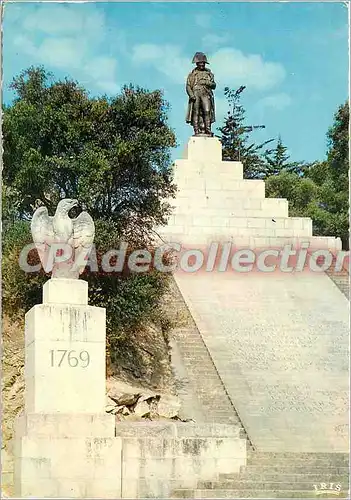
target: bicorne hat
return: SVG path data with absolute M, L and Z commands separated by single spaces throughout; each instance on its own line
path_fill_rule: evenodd
M 207 64 L 209 64 L 207 58 L 205 54 L 201 52 L 196 52 L 193 58 L 192 63 L 205 62 Z

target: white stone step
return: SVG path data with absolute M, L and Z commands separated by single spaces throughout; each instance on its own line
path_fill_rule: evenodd
M 201 185 L 194 184 L 192 187 L 188 186 L 178 188 L 178 196 L 185 198 L 187 197 L 192 199 L 197 197 L 200 201 L 203 198 L 207 199 L 208 198 L 221 200 L 224 198 L 232 199 L 243 198 L 258 198 L 260 199 L 265 198 L 265 185 L 264 181 L 256 181 L 236 180 L 228 181 L 228 184 L 219 182 L 216 186 L 202 180 Z
M 291 245 L 295 248 L 299 248 L 301 244 L 308 243 L 310 248 L 318 250 L 327 249 L 331 251 L 337 250 L 341 250 L 341 242 L 339 238 L 329 237 L 303 236 L 305 237 L 270 237 L 268 236 L 262 237 L 230 235 L 221 233 L 217 234 L 216 233 L 208 234 L 204 233 L 200 234 L 185 234 L 182 232 L 168 231 L 163 228 L 156 228 L 156 234 L 160 236 L 162 242 L 169 243 L 177 243 L 190 248 L 195 248 L 203 246 L 207 247 L 213 242 L 223 243 L 226 242 L 232 242 L 235 247 L 240 248 L 258 249 L 263 248 L 282 248 L 286 245 Z
M 201 334 L 221 378 L 254 447 L 264 452 L 269 445 L 272 452 L 303 452 L 332 451 L 339 447 L 338 451 L 348 454 L 350 444 L 347 439 L 349 387 L 348 381 L 349 347 L 349 319 L 348 302 L 324 273 L 234 273 L 224 272 L 175 273 L 175 279 Z M 285 370 L 277 369 L 275 362 L 285 363 Z
M 179 192 L 190 189 L 192 190 L 196 189 L 198 192 L 205 191 L 206 193 L 209 191 L 241 191 L 250 192 L 256 190 L 258 185 L 265 184 L 263 180 L 246 180 L 235 178 L 231 178 L 228 176 L 215 175 L 214 173 L 213 178 L 206 178 L 202 176 L 192 177 L 185 176 L 177 182 L 176 182 Z M 264 187 L 259 188 L 262 189 L 264 193 Z
M 224 216 L 247 217 L 288 217 L 288 203 L 286 199 L 266 198 L 262 199 L 258 198 L 246 198 L 231 199 L 223 201 L 216 207 L 212 199 L 207 199 L 203 198 L 200 200 L 192 198 L 184 198 L 180 196 L 178 198 L 169 200 L 170 205 L 175 208 L 173 214 L 189 214 L 190 211 L 199 215 L 212 216 Z
M 312 220 L 309 218 L 281 218 L 261 217 L 246 217 L 224 216 L 211 216 L 191 214 L 186 215 L 180 214 L 175 214 L 170 217 L 168 223 L 169 231 L 173 227 L 180 228 L 181 226 L 185 228 L 190 228 L 188 232 L 193 230 L 201 232 L 203 228 L 227 228 L 231 234 L 236 234 L 249 235 L 253 234 L 251 231 L 244 231 L 244 229 L 265 229 L 274 230 L 274 232 L 270 232 L 269 236 L 312 236 Z M 260 236 L 257 231 L 254 231 L 254 234 Z M 233 229 L 239 230 L 233 233 Z
M 197 242 L 197 236 L 205 235 L 222 238 L 227 236 L 232 237 L 286 237 L 290 238 L 297 237 L 312 237 L 312 232 L 310 227 L 295 229 L 291 227 L 283 228 L 278 228 L 261 226 L 251 227 L 240 227 L 224 225 L 190 225 L 184 224 L 182 225 L 169 225 L 162 231 L 164 234 L 171 233 L 176 233 L 186 235 L 190 235 L 194 237 L 194 242 Z M 247 224 L 247 219 L 233 219 L 233 221 L 240 220 Z M 257 219 L 256 225 L 260 220 L 265 224 L 265 219 Z M 226 221 L 222 221 L 224 224 Z
M 284 207 L 280 208 L 280 210 L 264 209 L 266 210 L 247 210 L 237 209 L 233 210 L 229 208 L 209 208 L 205 207 L 200 210 L 193 207 L 174 207 L 173 215 L 177 215 L 181 216 L 186 215 L 190 213 L 194 213 L 194 215 L 202 217 L 220 217 L 224 218 L 227 217 L 250 218 L 268 218 L 272 219 L 283 218 L 288 218 L 288 211 L 283 209 Z
M 209 180 L 214 180 L 220 178 L 224 180 L 228 179 L 228 180 L 232 179 L 243 180 L 243 165 L 241 162 L 223 161 L 190 162 L 187 160 L 177 160 L 173 166 L 174 178 L 175 183 L 181 182 L 187 178 L 194 179 L 205 178 Z

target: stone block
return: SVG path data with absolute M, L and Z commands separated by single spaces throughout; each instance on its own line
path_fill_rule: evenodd
M 233 227 L 238 228 L 247 228 L 248 226 L 248 222 L 246 217 L 230 217 L 229 220 L 229 226 L 231 231 Z
M 16 439 L 15 446 L 16 459 L 15 464 L 15 480 L 16 495 L 22 492 L 32 491 L 36 497 L 46 496 L 47 481 L 41 485 L 41 481 L 49 479 L 55 484 L 56 496 L 85 498 L 89 494 L 81 487 L 90 481 L 94 483 L 104 481 L 109 484 L 114 483 L 113 493 L 107 498 L 116 498 L 116 492 L 120 492 L 121 488 L 122 453 L 121 438 L 73 438 L 41 437 L 37 436 L 33 437 L 24 436 Z M 32 482 L 36 478 L 38 487 L 34 489 Z M 102 497 L 106 497 L 105 489 L 99 493 Z
M 178 488 L 182 482 L 180 481 L 165 481 L 155 478 L 151 477 L 145 479 L 139 480 L 138 485 L 138 498 L 170 498 L 172 490 Z
M 184 152 L 184 159 L 195 162 L 199 162 L 203 161 L 210 162 L 222 162 L 222 147 L 221 143 L 218 138 L 202 137 L 191 137 L 189 140 Z
M 90 481 L 86 481 L 86 498 L 102 498 L 115 499 L 122 498 L 122 485 L 119 477 L 116 475 L 113 477 L 107 478 L 103 478 L 95 479 Z
M 133 438 L 150 438 L 154 436 L 159 439 L 160 438 L 173 438 L 176 437 L 177 427 L 175 422 L 157 421 L 148 421 L 146 422 L 116 422 L 115 431 L 116 436 L 120 436 L 126 438 L 130 437 Z
M 23 478 L 15 476 L 15 482 L 14 486 L 15 490 L 15 494 L 17 498 L 60 498 L 59 491 L 59 483 L 55 479 L 51 478 L 39 478 L 34 476 Z
M 56 341 L 105 342 L 105 322 L 106 314 L 104 308 L 89 306 L 82 306 L 47 304 L 37 304 L 26 313 L 25 344 L 30 345 L 34 340 L 39 341 Z
M 243 199 L 251 197 L 260 199 L 264 199 L 265 193 L 265 187 L 264 182 L 257 184 L 253 181 L 253 185 L 248 184 L 244 181 L 237 181 L 238 185 L 234 188 L 230 189 L 219 186 L 216 188 L 209 185 L 202 191 L 195 188 L 190 189 L 189 187 L 183 188 L 179 188 L 179 195 L 189 199 L 193 199 L 195 204 L 196 204 L 195 200 L 202 198 L 215 200 L 218 204 L 217 207 L 222 207 L 221 203 L 224 198 L 226 198 L 233 201 L 239 199 Z M 238 183 L 244 183 L 241 185 Z
M 176 457 L 173 461 L 173 473 L 172 478 L 176 480 L 184 478 L 193 478 L 195 485 L 198 479 L 208 477 L 209 480 L 214 479 L 218 477 L 219 472 L 216 467 L 216 460 L 213 458 L 201 459 L 198 457 L 183 457 Z
M 88 305 L 88 284 L 85 280 L 62 279 L 63 278 L 57 279 L 53 278 L 46 282 L 43 287 L 43 304 L 59 304 L 82 305 Z
M 205 460 L 215 458 L 235 458 L 244 460 L 246 456 L 246 440 L 238 438 L 220 438 L 222 437 L 214 438 L 205 437 L 199 438 L 190 437 L 188 438 L 183 438 L 174 440 L 174 454 L 179 457 L 184 456 L 185 458 L 192 457 L 195 459 Z
M 247 218 L 247 227 L 250 228 L 265 228 L 266 226 L 266 219 L 264 218 Z
M 106 382 L 105 371 L 105 309 L 88 306 L 73 306 L 44 304 L 35 306 L 26 314 L 25 339 L 26 346 L 25 359 L 25 407 L 26 413 L 104 413 L 105 407 L 105 388 Z
M 47 479 L 51 478 L 51 459 L 44 457 L 27 457 L 15 457 L 15 461 L 14 465 L 16 472 L 20 467 L 21 475 L 22 479 L 26 479 L 30 478 L 35 477 L 43 479 Z
M 86 485 L 86 480 L 84 479 L 77 480 L 70 477 L 62 477 L 58 482 L 58 498 L 87 498 Z
M 231 437 L 238 437 L 239 430 L 237 426 L 231 425 L 212 423 L 201 424 L 185 423 L 176 423 L 176 434 L 178 438 L 186 437 L 190 437 L 194 438 L 199 437 L 220 437 L 224 438 Z

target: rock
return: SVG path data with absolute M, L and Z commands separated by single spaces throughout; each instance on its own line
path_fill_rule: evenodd
M 117 411 L 116 413 L 124 416 L 128 415 L 132 412 L 127 408 L 129 407 L 123 406 L 119 406 L 118 408 L 117 406 Z
M 116 406 L 115 406 L 109 405 L 111 406 L 106 406 L 105 409 L 106 413 L 109 413 L 113 414 L 115 409 L 116 409 Z
M 181 404 L 179 399 L 177 396 L 167 395 L 161 395 L 160 399 L 157 406 L 157 412 L 160 417 L 170 418 L 178 417 L 178 413 L 181 408 Z
M 110 398 L 114 400 L 118 406 L 132 406 L 137 403 L 141 395 L 140 393 L 137 394 L 125 393 L 118 396 L 112 396 L 110 393 Z
M 145 401 L 141 401 L 140 403 L 139 401 L 134 409 L 134 414 L 139 416 L 142 417 L 143 417 L 149 414 L 150 412 L 150 408 L 149 404 Z
M 135 404 L 139 399 L 142 394 L 142 389 L 139 387 L 134 387 L 130 385 L 118 380 L 114 378 L 108 378 L 107 383 L 108 396 L 119 406 L 131 406 Z
M 117 407 L 116 403 L 110 398 L 107 396 L 106 395 L 105 402 L 105 411 L 108 413 L 114 413 L 114 411 Z
M 149 405 L 150 411 L 150 418 L 152 418 L 153 419 L 158 417 L 158 404 L 160 400 L 161 395 L 157 395 L 154 397 L 149 398 L 146 400 Z
M 146 390 L 143 390 L 142 394 L 140 398 L 140 401 L 146 401 L 150 402 L 150 401 L 155 399 L 155 398 L 159 400 L 160 396 L 161 395 L 154 392 Z

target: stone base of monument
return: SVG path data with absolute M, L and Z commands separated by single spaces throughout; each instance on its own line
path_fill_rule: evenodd
M 26 315 L 25 330 L 25 413 L 16 419 L 14 453 L 15 458 L 14 479 L 15 496 L 23 497 L 98 497 L 115 498 L 121 490 L 121 440 L 115 438 L 115 424 L 114 417 L 105 413 L 105 309 L 88 306 L 88 283 L 82 280 L 52 279 L 43 286 L 43 304 L 34 306 Z
M 236 473 L 246 462 L 246 440 L 238 427 L 231 425 L 194 424 L 166 422 L 116 423 L 115 416 L 105 413 L 106 374 L 105 369 L 105 309 L 88 306 L 88 287 L 86 282 L 79 280 L 51 279 L 43 287 L 43 303 L 32 308 L 26 315 L 25 336 L 25 412 L 18 417 L 15 425 L 14 454 L 14 491 L 17 498 L 149 498 L 172 497 L 172 491 L 178 488 L 195 488 L 198 480 L 217 480 L 220 473 Z
M 97 415 L 81 414 L 36 414 L 24 414 L 18 419 L 15 431 L 16 437 L 14 452 L 15 457 L 14 478 L 14 488 L 16 497 L 25 498 L 31 497 L 48 498 L 118 498 L 121 490 L 121 439 L 114 438 L 114 417 L 106 414 Z
M 216 137 L 191 137 L 188 142 L 183 159 L 177 160 L 174 167 L 174 181 L 178 188 L 176 199 L 170 201 L 174 209 L 167 226 L 158 228 L 157 233 L 167 242 L 180 243 L 191 248 L 197 248 L 202 245 L 208 245 L 212 242 L 232 242 L 236 247 L 253 249 L 266 248 L 279 248 L 287 244 L 299 247 L 304 243 L 308 243 L 310 248 L 337 250 L 341 249 L 341 238 L 312 236 L 312 220 L 308 218 L 288 216 L 288 200 L 280 198 L 265 198 L 265 180 L 243 179 L 243 164 L 238 161 L 222 161 L 222 144 Z

